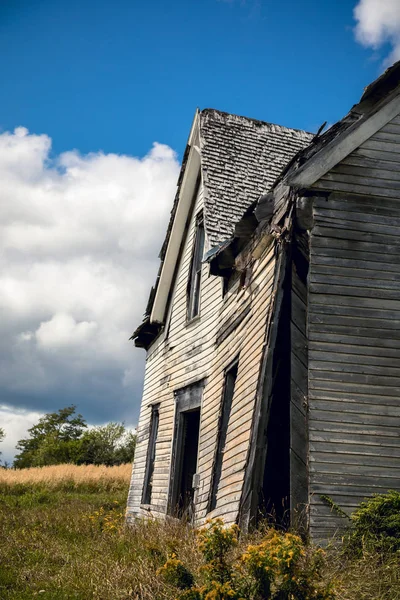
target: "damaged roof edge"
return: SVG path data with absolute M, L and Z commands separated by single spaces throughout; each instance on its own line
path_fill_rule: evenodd
M 164 318 L 165 308 L 162 312 L 162 306 L 157 305 L 157 312 L 154 311 L 155 305 L 159 298 L 158 292 L 161 286 L 165 287 L 165 281 L 163 278 L 164 265 L 167 260 L 169 245 L 173 232 L 182 188 L 185 182 L 185 177 L 189 161 L 190 153 L 195 135 L 198 127 L 199 113 L 199 109 L 196 109 L 187 143 L 185 149 L 180 172 L 177 183 L 177 189 L 171 211 L 171 214 L 165 238 L 159 254 L 160 264 L 155 284 L 151 290 L 145 312 L 143 321 L 135 330 L 129 339 L 135 341 L 135 346 L 144 348 L 147 350 L 149 346 L 162 329 L 162 323 Z
M 398 61 L 381 76 L 367 87 L 358 104 L 354 105 L 347 115 L 316 140 L 317 142 L 299 153 L 298 158 L 286 178 L 289 185 L 298 188 L 306 188 L 311 186 L 337 164 L 396 116 L 400 110 L 400 61 Z
M 238 235 L 241 225 L 249 216 L 247 211 L 237 225 L 233 236 L 209 258 L 210 268 L 214 274 L 224 275 L 225 264 L 233 263 L 235 258 L 246 242 L 250 241 L 252 234 L 263 223 L 267 223 L 270 218 L 264 218 L 266 213 L 270 213 L 270 208 L 265 206 L 266 202 L 280 203 L 275 200 L 282 188 L 305 189 L 312 186 L 315 181 L 342 160 L 359 145 L 398 114 L 400 110 L 400 60 L 381 76 L 367 87 L 358 104 L 354 105 L 347 115 L 331 127 L 322 136 L 316 136 L 308 146 L 298 152 L 282 171 L 271 188 L 269 194 L 263 194 L 251 208 L 256 219 L 253 225 L 253 232 L 247 232 L 246 237 Z

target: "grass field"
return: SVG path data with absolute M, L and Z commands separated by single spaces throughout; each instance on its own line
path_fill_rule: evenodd
M 131 466 L 106 467 L 62 465 L 58 466 L 15 471 L 0 469 L 0 600 L 26 600 L 37 597 L 43 600 L 86 599 L 112 600 L 139 598 L 166 598 L 156 580 L 155 571 L 163 562 L 171 546 L 181 549 L 187 544 L 186 554 L 190 545 L 188 538 L 193 534 L 178 524 L 165 525 L 161 528 L 156 524 L 141 524 L 134 530 L 124 529 L 124 517 Z M 165 552 L 159 551 L 164 546 Z
M 184 561 L 186 565 L 195 572 L 199 571 L 200 557 L 196 547 L 194 531 L 178 522 L 141 522 L 131 529 L 124 528 L 124 514 L 130 474 L 130 465 L 109 468 L 103 467 L 79 467 L 65 465 L 17 471 L 0 470 L 0 600 L 25 600 L 36 598 L 47 600 L 129 600 L 174 600 L 176 591 L 156 576 L 156 571 L 173 552 Z M 328 554 L 328 570 L 326 576 L 335 581 L 338 600 L 400 600 L 400 577 L 398 563 L 394 558 L 388 560 L 376 555 L 351 560 L 332 550 Z

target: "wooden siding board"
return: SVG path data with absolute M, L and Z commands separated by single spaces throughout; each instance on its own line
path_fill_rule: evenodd
M 333 194 L 326 199 L 316 198 L 314 204 L 314 225 L 311 241 L 308 327 L 309 356 L 310 533 L 318 541 L 344 525 L 342 520 L 334 516 L 319 498 L 324 494 L 329 496 L 347 512 L 351 512 L 366 496 L 389 489 L 400 489 L 400 267 L 398 259 L 400 252 L 400 145 L 392 143 L 400 131 L 400 120 L 389 129 L 376 135 L 323 178 L 315 187 L 332 190 Z
M 162 441 L 156 444 L 156 458 L 153 482 L 153 496 L 159 514 L 166 511 L 174 413 L 173 390 L 186 385 L 189 377 L 207 375 L 207 382 L 203 396 L 198 463 L 200 482 L 196 511 L 196 522 L 200 522 L 206 513 L 213 464 L 224 369 L 240 352 L 241 357 L 229 425 L 218 496 L 217 512 L 222 513 L 227 521 L 236 519 L 248 448 L 248 441 L 252 412 L 252 405 L 258 380 L 266 317 L 268 310 L 274 267 L 274 253 L 269 247 L 253 266 L 253 280 L 250 288 L 241 290 L 222 299 L 220 280 L 214 277 L 204 277 L 201 295 L 201 316 L 197 323 L 186 325 L 186 282 L 189 269 L 193 232 L 191 228 L 188 235 L 172 302 L 171 320 L 168 339 L 162 340 L 154 350 L 149 353 L 147 364 L 140 426 L 143 432 L 134 468 L 135 494 L 132 487 L 130 511 L 139 514 L 143 514 L 140 504 L 141 479 L 143 475 L 147 444 L 146 428 L 150 417 L 150 409 L 147 405 L 157 400 L 160 404 L 160 423 L 159 436 L 163 435 Z M 248 315 L 230 331 L 217 348 L 215 342 L 217 329 L 231 317 L 238 314 L 239 308 L 244 302 L 252 308 Z

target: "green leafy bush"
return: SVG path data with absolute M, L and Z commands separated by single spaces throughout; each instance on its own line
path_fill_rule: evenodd
M 373 550 L 379 551 L 392 552 L 400 551 L 400 492 L 394 491 L 390 491 L 386 494 L 380 495 L 376 495 L 362 503 L 358 509 L 351 516 L 351 526 L 346 540 L 348 549 L 360 553 Z

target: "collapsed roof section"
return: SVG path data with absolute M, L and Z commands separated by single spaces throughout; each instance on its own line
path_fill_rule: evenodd
M 233 267 L 237 256 L 250 240 L 257 230 L 267 226 L 274 235 L 274 230 L 285 212 L 282 208 L 284 200 L 290 196 L 292 203 L 298 197 L 309 194 L 315 182 L 397 115 L 400 111 L 400 60 L 365 89 L 359 103 L 353 106 L 349 113 L 341 120 L 328 129 L 323 135 L 316 135 L 308 146 L 298 152 L 287 164 L 268 193 L 261 196 L 252 204 L 237 223 L 233 235 L 219 249 L 208 256 L 211 273 L 223 276 Z
M 203 182 L 204 220 L 208 249 L 219 245 L 232 236 L 236 224 L 245 212 L 273 183 L 288 161 L 309 144 L 313 134 L 211 109 L 205 109 L 196 113 L 183 159 L 178 185 L 165 240 L 160 253 L 161 264 L 156 283 L 151 292 L 143 322 L 132 335 L 136 346 L 148 348 L 162 328 L 178 261 L 179 252 L 185 237 L 187 220 L 190 213 L 190 204 L 194 202 L 193 194 L 199 174 Z

